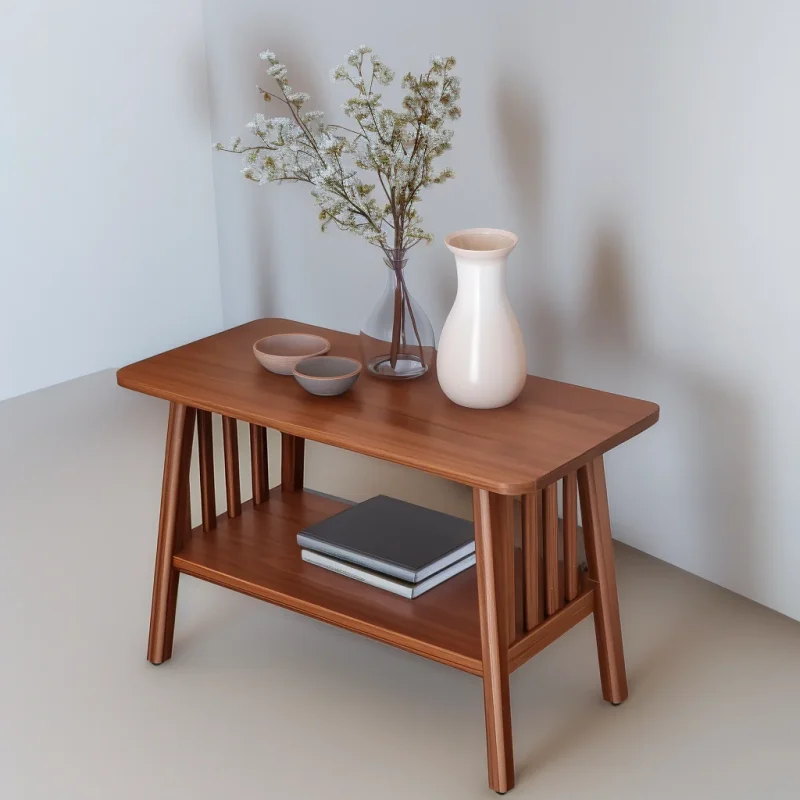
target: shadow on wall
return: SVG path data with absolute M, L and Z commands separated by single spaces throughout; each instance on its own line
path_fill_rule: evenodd
M 531 309 L 528 318 L 520 318 L 531 362 L 537 372 L 549 376 L 557 376 L 561 370 L 563 337 L 559 327 L 561 321 L 548 297 L 549 292 L 544 251 L 543 207 L 545 191 L 544 178 L 544 133 L 542 120 L 534 101 L 526 104 L 520 103 L 517 78 L 500 81 L 497 86 L 495 118 L 499 120 L 499 140 L 506 159 L 507 182 L 513 194 L 521 228 L 530 245 L 522 244 L 534 268 L 528 274 L 525 288 L 527 296 L 517 303 L 518 307 Z M 523 94 L 527 97 L 535 97 L 535 92 L 528 87 Z
M 278 267 L 281 257 L 281 195 L 291 187 L 273 185 L 258 187 L 237 174 L 236 156 L 228 154 L 215 154 L 227 163 L 215 165 L 217 175 L 223 175 L 219 170 L 226 170 L 221 180 L 239 180 L 239 189 L 230 196 L 239 198 L 239 217 L 234 209 L 218 209 L 220 236 L 236 238 L 236 245 L 225 250 L 237 254 L 236 263 L 222 264 L 223 283 L 230 319 L 226 316 L 226 324 L 239 324 L 253 318 L 280 315 L 281 277 Z M 229 40 L 237 42 L 237 47 L 226 55 L 233 77 L 209 75 L 209 100 L 213 117 L 235 115 L 232 131 L 220 135 L 223 141 L 230 132 L 237 134 L 247 143 L 248 132 L 242 128 L 239 112 L 243 108 L 247 120 L 259 112 L 269 116 L 281 116 L 286 110 L 285 106 L 275 100 L 267 104 L 255 89 L 256 84 L 272 91 L 275 83 L 266 74 L 266 63 L 259 58 L 259 53 L 268 47 L 279 53 L 291 54 L 291 77 L 295 85 L 310 93 L 316 106 L 322 94 L 318 76 L 308 70 L 311 59 L 307 57 L 307 42 L 290 30 L 272 29 L 266 32 L 243 20 L 240 29 Z M 228 85 L 233 79 L 241 94 L 237 104 L 223 103 L 220 96 L 223 84 Z M 225 114 L 219 114 L 217 108 L 225 107 Z
M 563 313 L 553 290 L 557 283 L 543 247 L 546 188 L 543 177 L 546 152 L 542 120 L 534 105 L 524 106 L 508 95 L 511 81 L 499 81 L 497 88 L 497 115 L 508 184 L 518 210 L 520 227 L 533 242 L 527 290 L 515 307 L 529 310 L 529 317 L 520 316 L 534 371 L 555 378 L 570 378 L 609 390 L 643 395 L 662 402 L 661 421 L 647 444 L 647 466 L 626 461 L 625 483 L 612 486 L 613 500 L 623 508 L 623 523 L 617 529 L 624 540 L 752 597 L 759 594 L 760 565 L 756 521 L 757 442 L 752 409 L 746 398 L 713 374 L 712 368 L 701 370 L 649 351 L 639 335 L 630 265 L 626 253 L 624 227 L 598 224 L 590 256 L 583 268 L 588 278 L 582 307 Z
M 268 315 L 275 307 L 276 286 L 271 243 L 271 199 L 269 193 L 246 180 L 240 173 L 241 156 L 214 152 L 212 161 L 217 202 L 216 213 L 220 254 L 227 256 L 219 262 L 223 309 L 223 322 L 226 328 Z M 224 54 L 225 59 L 210 53 L 208 76 L 208 101 L 211 120 L 221 119 L 219 129 L 211 131 L 213 139 L 226 143 L 232 135 L 241 136 L 246 144 L 247 132 L 243 124 L 258 112 L 263 104 L 255 88 L 256 83 L 263 83 L 264 69 L 258 53 L 265 48 L 259 41 L 260 33 L 252 27 L 241 23 L 233 40 L 243 44 Z
M 246 227 L 250 237 L 250 250 L 252 261 L 252 290 L 254 294 L 253 302 L 256 319 L 265 317 L 280 316 L 278 312 L 276 277 L 277 279 L 276 261 L 270 242 L 272 223 L 272 216 L 269 211 L 272 198 L 263 198 L 264 202 L 250 203 L 248 209 L 249 223 Z
M 252 288 L 255 293 L 255 302 L 259 317 L 279 316 L 280 299 L 279 244 L 275 246 L 272 241 L 278 234 L 280 215 L 275 213 L 281 200 L 277 193 L 286 190 L 286 186 L 268 185 L 260 188 L 261 202 L 251 204 L 248 230 L 251 237 L 252 269 Z M 275 91 L 274 81 L 265 73 L 269 63 L 260 59 L 259 54 L 267 48 L 279 53 L 292 54 L 291 70 L 292 80 L 315 98 L 319 96 L 318 86 L 307 67 L 309 61 L 302 39 L 289 30 L 274 29 L 267 32 L 243 23 L 240 40 L 248 43 L 246 48 L 237 48 L 238 53 L 244 52 L 249 74 L 251 69 L 256 79 L 253 83 L 270 91 Z M 266 116 L 281 116 L 286 107 L 276 108 L 281 104 L 273 100 L 267 104 L 254 89 L 252 93 L 253 103 L 253 114 L 262 113 Z
M 616 375 L 628 376 L 624 383 L 646 392 L 648 385 L 654 387 L 652 394 L 657 399 L 659 391 L 675 400 L 674 414 L 670 416 L 670 407 L 662 408 L 662 434 L 668 433 L 681 443 L 678 449 L 662 435 L 663 458 L 671 464 L 675 474 L 667 476 L 656 502 L 672 509 L 665 518 L 682 530 L 659 529 L 658 512 L 639 522 L 655 535 L 670 536 L 682 534 L 693 537 L 689 564 L 693 571 L 701 564 L 705 576 L 750 596 L 757 595 L 760 569 L 756 521 L 757 443 L 753 413 L 745 397 L 713 374 L 648 351 L 637 333 L 629 266 L 620 234 L 602 229 L 596 239 L 581 322 L 569 329 L 565 349 L 595 362 L 594 374 L 601 383 L 604 364 Z M 657 448 L 652 458 L 660 457 Z

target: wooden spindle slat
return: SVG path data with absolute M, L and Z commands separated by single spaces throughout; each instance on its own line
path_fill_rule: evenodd
M 281 438 L 281 486 L 284 491 L 294 492 L 303 490 L 304 470 L 304 446 L 305 442 L 303 438 L 282 433 Z
M 562 485 L 563 524 L 563 544 L 565 579 L 565 602 L 570 602 L 577 597 L 579 589 L 577 521 L 578 489 L 577 473 L 570 473 L 563 478 Z
M 253 505 L 259 505 L 267 500 L 269 495 L 267 441 L 267 432 L 264 427 L 250 423 L 250 430 L 251 467 L 252 479 Z
M 553 614 L 561 607 L 559 587 L 558 529 L 558 500 L 557 483 L 552 483 L 545 488 L 543 501 L 544 513 L 543 517 L 544 531 L 545 590 L 546 600 L 546 612 L 548 616 Z
M 216 510 L 214 467 L 213 447 L 212 416 L 210 412 L 202 410 L 197 410 L 197 419 L 198 447 L 203 531 L 208 532 L 216 527 Z
M 226 479 L 227 514 L 231 518 L 241 515 L 241 498 L 237 422 L 234 418 L 222 416 L 223 428 L 223 443 Z
M 506 611 L 508 627 L 508 639 L 509 645 L 515 642 L 517 638 L 517 611 L 515 577 L 516 568 L 515 527 L 515 516 L 513 498 L 508 496 L 500 504 L 501 530 L 507 531 L 505 542 L 505 574 Z
M 530 631 L 540 623 L 542 606 L 541 559 L 542 548 L 541 527 L 541 499 L 538 491 L 521 496 L 521 503 L 524 592 L 524 625 L 526 631 Z

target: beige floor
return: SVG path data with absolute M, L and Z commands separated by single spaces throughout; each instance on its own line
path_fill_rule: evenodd
M 283 798 L 483 798 L 495 796 L 486 788 L 481 687 L 477 679 L 190 578 L 182 580 L 174 658 L 159 669 L 144 660 L 165 419 L 165 405 L 115 388 L 112 373 L 103 373 L 0 404 L 0 493 L 2 552 L 0 570 L 0 796 L 5 800 L 83 800 Z M 800 796 L 796 771 L 800 742 L 800 625 L 636 551 L 618 547 L 618 570 L 631 691 L 627 704 L 613 709 L 600 699 L 592 625 L 588 620 L 511 677 L 518 785 L 511 798 L 792 798 Z M 309 451 L 308 482 L 312 487 L 356 499 L 384 489 L 458 513 L 469 511 L 469 498 L 456 486 L 316 446 Z

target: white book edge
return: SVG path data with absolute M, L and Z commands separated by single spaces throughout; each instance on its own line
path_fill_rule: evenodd
M 415 598 L 450 578 L 475 564 L 475 554 L 473 553 L 443 569 L 424 581 L 412 585 L 407 582 L 396 580 L 355 565 L 332 558 L 314 551 L 303 549 L 300 554 L 304 562 L 310 563 L 409 599 Z
M 329 556 L 338 561 L 344 561 L 361 567 L 379 572 L 402 581 L 413 583 L 421 583 L 430 576 L 460 561 L 475 550 L 475 544 L 474 539 L 457 548 L 416 572 L 409 569 L 355 550 L 332 544 L 314 537 L 302 530 L 297 536 L 297 543 L 302 548 Z

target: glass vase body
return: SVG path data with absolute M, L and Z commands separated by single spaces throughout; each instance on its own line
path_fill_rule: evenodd
M 435 338 L 432 326 L 422 307 L 411 297 L 406 285 L 404 272 L 407 262 L 405 251 L 388 250 L 384 262 L 387 268 L 386 280 L 382 294 L 360 332 L 360 340 L 363 363 L 368 372 L 377 377 L 402 380 L 420 377 L 428 371 L 435 357 Z

